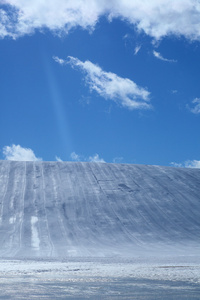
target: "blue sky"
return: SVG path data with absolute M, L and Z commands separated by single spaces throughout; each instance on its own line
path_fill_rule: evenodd
M 20 160 L 69 161 L 97 161 L 191 167 L 200 167 L 200 140 L 199 136 L 200 108 L 200 1 L 192 0 L 182 0 L 166 1 L 162 0 L 144 1 L 122 1 L 74 0 L 41 1 L 8 0 L 0 2 L 0 78 L 1 82 L 0 95 L 0 159 Z

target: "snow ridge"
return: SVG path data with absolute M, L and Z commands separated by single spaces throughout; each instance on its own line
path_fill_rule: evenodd
M 89 257 L 124 256 L 155 255 L 186 254 L 195 254 L 200 251 L 200 169 L 189 169 L 153 166 L 99 163 L 63 162 L 28 162 L 0 161 L 0 257 L 37 257 L 41 258 Z

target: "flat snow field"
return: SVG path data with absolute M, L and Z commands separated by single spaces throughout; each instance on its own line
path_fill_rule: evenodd
M 81 259 L 76 258 L 62 261 L 54 260 L 0 260 L 0 299 L 85 299 L 144 299 L 148 300 L 163 299 L 200 299 L 200 257 L 182 257 L 170 257 L 160 258 L 156 257 L 116 259 L 111 258 Z

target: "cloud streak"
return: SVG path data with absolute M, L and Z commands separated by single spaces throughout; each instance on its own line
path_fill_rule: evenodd
M 59 162 L 63 162 L 63 161 L 60 157 L 56 156 L 55 157 L 56 161 Z
M 173 59 L 169 59 L 165 58 L 158 52 L 154 50 L 153 53 L 153 54 L 157 59 L 167 62 L 174 62 L 172 63 L 176 62 L 177 62 L 177 61 Z
M 200 5 L 198 0 L 144 0 L 143 1 L 135 0 L 130 1 L 124 0 L 117 1 L 113 0 L 108 1 L 104 0 L 72 0 L 68 1 L 64 0 L 45 0 L 41 1 L 29 0 L 2 0 L 0 7 L 0 37 L 10 36 L 14 38 L 32 33 L 36 30 L 42 30 L 46 28 L 58 34 L 68 33 L 73 28 L 80 27 L 89 30 L 93 30 L 101 16 L 106 16 L 110 21 L 115 18 L 119 18 L 133 24 L 138 30 L 143 32 L 157 40 L 170 35 L 183 36 L 191 40 L 200 40 Z
M 39 161 L 43 160 L 41 158 L 37 158 L 34 153 L 30 148 L 24 148 L 19 145 L 12 144 L 14 145 L 10 146 L 5 146 L 3 149 L 3 154 L 5 158 L 5 160 L 18 161 Z
M 136 46 L 134 50 L 134 55 L 137 55 L 141 48 L 141 45 L 137 46 Z
M 148 109 L 152 107 L 149 102 L 150 94 L 145 88 L 139 87 L 136 83 L 129 79 L 120 77 L 114 73 L 110 72 L 106 72 L 97 65 L 89 61 L 82 62 L 77 58 L 72 57 L 68 55 L 68 59 L 64 61 L 64 60 L 54 56 L 54 60 L 62 65 L 65 64 L 69 64 L 73 68 L 80 70 L 84 74 L 85 82 L 90 87 L 90 91 L 94 91 L 104 98 L 110 100 L 114 101 L 118 103 L 122 106 L 127 108 L 131 110 L 136 109 Z

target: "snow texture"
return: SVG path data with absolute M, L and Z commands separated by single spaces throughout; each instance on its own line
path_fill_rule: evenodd
M 61 261 L 51 259 L 45 260 L 41 259 L 35 260 L 14 260 L 4 259 L 0 260 L 0 299 L 31 299 L 44 299 L 48 300 L 63 299 L 74 299 L 78 300 L 95 299 L 108 299 L 113 300 L 126 299 L 136 300 L 140 299 L 151 300 L 178 300 L 182 299 L 186 300 L 199 299 L 200 289 L 200 273 L 199 260 L 195 257 L 190 258 L 180 257 L 161 258 L 148 259 L 144 258 L 129 259 L 97 258 L 80 260 L 76 258 L 65 259 Z
M 180 255 L 199 255 L 200 245 L 200 169 L 177 168 L 153 166 L 99 163 L 63 162 L 30 162 L 0 161 L 0 258 L 40 258 L 95 257 L 124 257 Z

